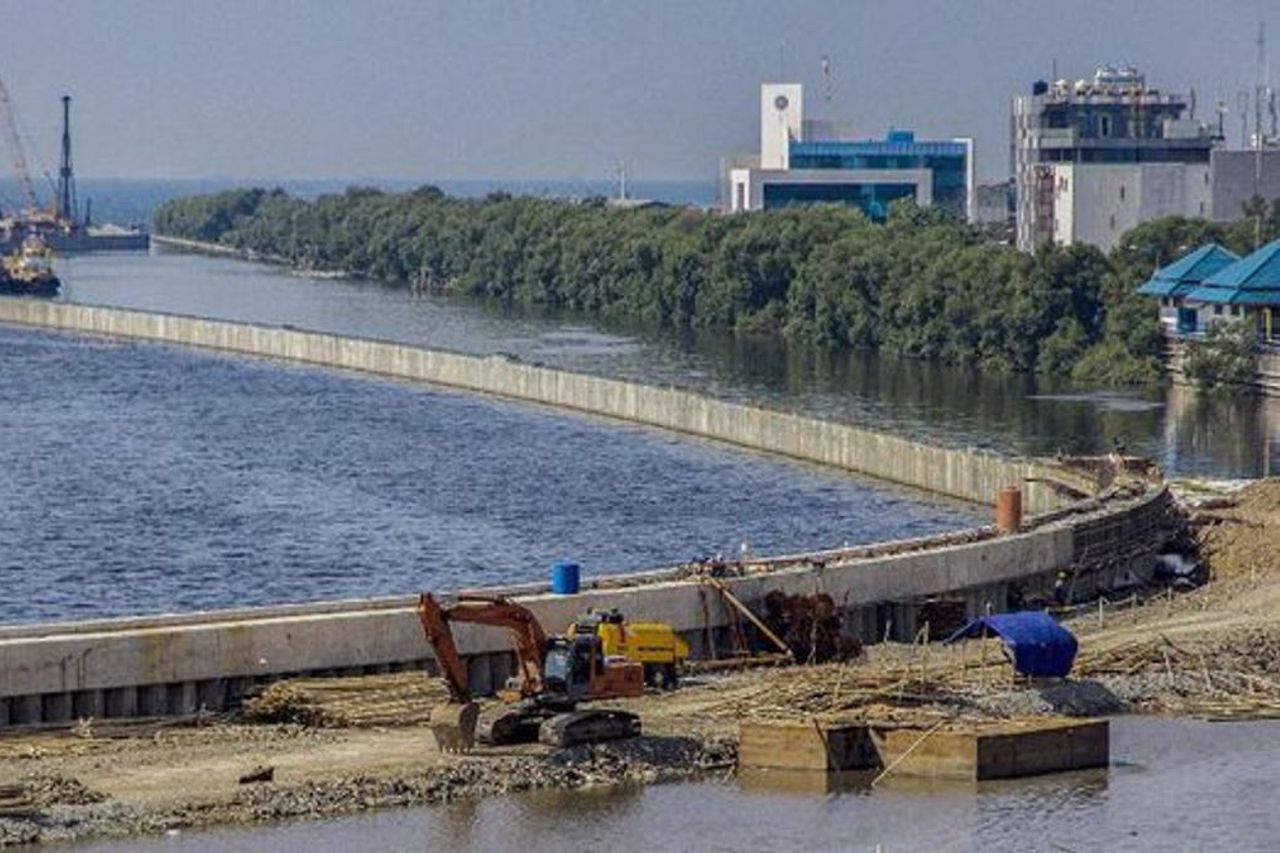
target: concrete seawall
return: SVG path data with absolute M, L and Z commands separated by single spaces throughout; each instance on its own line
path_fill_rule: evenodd
M 0 298 L 0 322 L 170 343 L 296 361 L 419 381 L 593 414 L 686 433 L 840 468 L 952 497 L 987 504 L 1002 486 L 1024 482 L 1025 506 L 1030 513 L 1058 507 L 1062 499 L 1042 482 L 1045 478 L 1063 481 L 1088 493 L 1096 484 L 1075 472 L 1048 462 L 1009 458 L 995 453 L 942 447 L 870 430 L 769 409 L 724 402 L 687 391 L 561 371 L 497 357 L 477 357 L 401 344 L 264 326 L 91 306 Z
M 432 667 L 410 596 L 167 616 L 0 628 L 0 726 L 69 721 L 81 717 L 121 717 L 188 713 L 234 705 L 252 685 L 296 674 L 328 675 Z M 1134 543 L 1155 544 L 1167 509 L 1169 495 L 1163 489 L 1043 525 L 1027 532 L 950 545 L 898 543 L 903 552 L 871 557 L 841 557 L 839 551 L 775 562 L 765 571 L 724 579 L 736 596 L 758 608 L 766 593 L 829 594 L 842 607 L 849 630 L 868 641 L 884 636 L 907 641 L 916 633 L 923 597 L 942 595 L 964 601 L 970 614 L 1005 609 L 1011 589 L 1023 594 L 1045 592 L 1058 569 L 1092 567 L 1078 577 L 1082 595 L 1111 584 L 1151 555 L 1135 558 Z M 651 576 L 611 577 L 573 597 L 540 592 L 518 596 L 550 630 L 558 630 L 588 608 L 618 608 L 634 618 L 668 621 L 688 639 L 697 658 L 728 648 L 727 632 L 735 616 L 715 590 L 675 570 L 666 581 Z M 508 640 L 502 631 L 461 625 L 455 634 L 470 668 L 473 684 L 482 691 L 499 684 L 513 671 Z
M 986 504 L 1003 484 L 1048 478 L 1093 493 L 1097 480 L 1059 465 L 928 445 L 839 424 L 704 398 L 688 392 L 567 373 L 496 358 L 477 358 L 402 345 L 276 328 L 75 305 L 0 299 L 0 322 L 166 342 L 326 365 L 439 384 L 651 425 L 818 462 Z M 430 666 L 429 655 L 413 610 L 414 600 L 408 597 L 128 619 L 0 628 L 0 727 L 96 716 L 117 717 L 181 713 L 232 706 L 255 683 L 295 674 L 335 674 Z M 998 537 L 989 528 L 925 540 L 762 560 L 725 581 L 739 598 L 758 607 L 766 593 L 829 594 L 843 608 L 849 629 L 865 638 L 911 639 L 924 597 L 943 595 L 965 601 L 969 613 L 1005 609 L 1009 595 L 1043 593 L 1055 571 L 1079 568 L 1079 593 L 1113 584 L 1121 574 L 1149 560 L 1169 503 L 1162 487 L 1132 498 L 1069 505 L 1056 491 L 1038 482 L 1026 484 L 1030 511 L 1048 511 L 1023 532 Z M 577 596 L 560 597 L 527 588 L 513 589 L 549 629 L 558 630 L 587 608 L 619 608 L 633 618 L 666 620 L 687 637 L 697 656 L 723 650 L 734 615 L 715 590 L 677 570 L 603 579 Z M 511 658 L 503 632 L 463 625 L 457 638 L 479 689 L 498 684 L 510 673 Z

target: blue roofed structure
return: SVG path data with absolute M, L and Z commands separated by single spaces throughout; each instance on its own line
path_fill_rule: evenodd
M 1223 267 L 1204 279 L 1203 283 L 1186 294 L 1186 299 L 1211 304 L 1280 307 L 1280 240 L 1276 240 L 1231 264 Z
M 1280 239 L 1242 258 L 1214 243 L 1203 246 L 1158 271 L 1135 292 L 1160 299 L 1159 319 L 1165 334 L 1173 338 L 1193 337 L 1205 333 L 1212 325 L 1229 322 L 1250 322 L 1256 329 L 1259 343 L 1272 346 L 1280 344 Z
M 973 620 L 946 640 L 948 644 L 967 637 L 985 636 L 989 633 L 999 636 L 1012 655 L 1014 668 L 1019 673 L 1034 677 L 1065 677 L 1071 670 L 1078 648 L 1078 642 L 1071 632 L 1057 623 L 1050 615 L 1041 610 L 1014 613 L 986 615 Z
M 1174 298 L 1182 297 L 1223 268 L 1240 260 L 1239 256 L 1215 243 L 1210 243 L 1155 272 L 1151 278 L 1137 289 L 1137 293 L 1150 296 Z

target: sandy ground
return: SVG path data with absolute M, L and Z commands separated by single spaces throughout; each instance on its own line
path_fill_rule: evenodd
M 1155 595 L 1124 607 L 1086 607 L 1066 621 L 1081 640 L 1076 670 L 1066 684 L 1016 684 L 993 641 L 952 647 L 881 644 L 856 663 L 762 668 L 688 678 L 679 690 L 616 703 L 641 714 L 646 735 L 638 740 L 555 752 L 539 746 L 481 750 L 466 756 L 442 755 L 423 724 L 431 706 L 443 696 L 442 688 L 417 673 L 295 682 L 274 687 L 264 706 L 268 716 L 305 722 L 250 722 L 222 719 L 112 723 L 91 720 L 70 730 L 14 733 L 0 739 L 0 843 L 161 832 L 170 828 L 339 814 L 386 806 L 434 802 L 534 788 L 663 781 L 733 767 L 738 722 L 750 718 L 812 716 L 907 721 L 926 725 L 938 718 L 994 718 L 1046 713 L 1103 714 L 1140 711 L 1234 718 L 1280 716 L 1280 479 L 1256 482 L 1226 502 L 1212 496 L 1204 508 L 1189 511 L 1213 579 L 1192 592 Z M 240 777 L 269 766 L 270 782 L 241 784 Z M 15 782 L 22 793 L 6 801 L 4 786 Z

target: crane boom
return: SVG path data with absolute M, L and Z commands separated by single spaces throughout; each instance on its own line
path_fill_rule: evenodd
M 16 176 L 30 209 L 34 211 L 39 208 L 39 202 L 29 171 L 20 137 L 16 118 L 9 92 L 2 78 L 0 78 L 0 117 Z

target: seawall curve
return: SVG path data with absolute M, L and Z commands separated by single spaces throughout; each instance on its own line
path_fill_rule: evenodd
M 1011 589 L 1035 593 L 1060 568 L 1082 569 L 1081 591 L 1112 584 L 1157 542 L 1170 499 L 1162 487 L 1113 498 L 1072 503 L 1042 481 L 1048 478 L 1092 494 L 1100 484 L 1086 474 L 1048 462 L 1011 459 L 984 452 L 942 448 L 858 428 L 699 397 L 692 393 L 568 373 L 496 358 L 477 358 L 404 345 L 269 327 L 79 305 L 0 299 L 0 322 L 187 345 L 364 371 L 618 418 L 784 454 L 984 503 L 1004 484 L 1024 481 L 1030 510 L 1043 513 L 1018 534 L 1000 536 L 988 528 L 920 540 L 759 560 L 724 581 L 741 600 L 757 605 L 769 591 L 830 595 L 843 608 L 850 628 L 864 636 L 912 636 L 920 597 L 944 594 L 964 601 L 969 612 L 1005 608 Z M 255 683 L 297 673 L 346 673 L 430 665 L 410 597 L 0 628 L 0 727 L 100 716 L 113 717 L 182 713 L 232 704 Z M 493 591 L 519 596 L 548 627 L 559 628 L 585 609 L 618 607 L 633 617 L 666 620 L 690 640 L 697 656 L 713 653 L 735 616 L 717 593 L 678 567 L 592 583 L 578 596 L 553 596 L 534 586 Z M 497 684 L 510 672 L 510 655 L 502 632 L 464 626 L 457 636 L 477 686 Z
M 399 343 L 347 337 L 295 329 L 86 305 L 0 298 L 0 322 L 198 347 L 360 371 L 444 386 L 577 411 L 685 433 L 827 465 L 969 501 L 988 504 L 1003 485 L 1023 483 L 1026 510 L 1037 513 L 1060 506 L 1063 498 L 1043 481 L 1064 482 L 1085 493 L 1097 485 L 1078 472 L 1045 460 L 1014 459 L 989 451 L 944 447 L 864 428 L 710 398 L 693 392 L 570 372 L 520 362 L 501 356 L 479 357 Z

